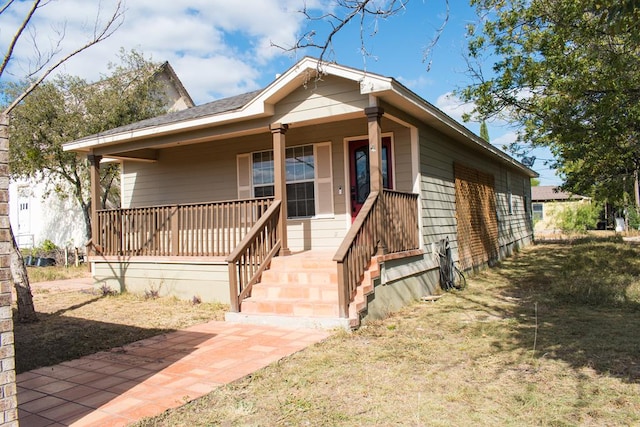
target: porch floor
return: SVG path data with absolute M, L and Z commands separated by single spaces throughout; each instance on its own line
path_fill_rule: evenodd
M 124 426 L 145 417 L 158 415 L 167 409 L 177 407 L 210 392 L 215 388 L 243 377 L 280 359 L 327 338 L 331 333 L 319 329 L 311 330 L 249 325 L 236 325 L 213 321 L 185 329 L 136 342 L 123 347 L 19 374 L 17 380 L 19 421 L 21 425 L 34 427 L 45 426 Z

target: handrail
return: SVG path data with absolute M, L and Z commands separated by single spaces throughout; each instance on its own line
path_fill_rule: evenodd
M 250 294 L 253 285 L 258 282 L 263 272 L 281 247 L 281 240 L 277 233 L 281 201 L 273 202 L 267 210 L 259 219 L 244 237 L 240 243 L 225 260 L 228 264 L 230 297 L 230 312 L 239 312 L 242 300 Z
M 348 317 L 350 303 L 354 296 L 372 257 L 378 252 L 395 253 L 419 248 L 420 244 L 418 217 L 417 194 L 389 190 L 385 189 L 382 193 L 374 192 L 370 193 L 339 248 L 334 256 L 333 260 L 337 262 L 338 273 L 339 311 L 341 317 Z
M 367 266 L 377 250 L 379 242 L 378 216 L 375 208 L 379 199 L 379 192 L 371 192 L 363 205 L 333 258 L 337 262 L 338 276 L 339 314 L 342 318 L 348 317 L 348 309 L 350 301 L 354 297 L 356 289 Z
M 199 202 L 193 203 L 171 204 L 151 205 L 134 207 L 132 208 L 122 208 L 100 209 L 96 212 L 111 212 L 133 210 L 138 210 L 154 208 L 169 208 L 191 206 L 203 206 L 217 204 L 242 203 L 243 202 L 269 201 L 273 201 L 273 197 L 265 197 L 261 198 L 256 198 L 234 199 L 223 200 L 217 201 Z

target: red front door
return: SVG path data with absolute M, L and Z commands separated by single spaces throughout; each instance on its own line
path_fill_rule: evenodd
M 352 221 L 355 218 L 369 195 L 370 189 L 369 154 L 369 140 L 356 140 L 349 143 L 350 192 Z M 391 156 L 391 137 L 382 137 L 382 164 L 383 184 L 384 188 L 392 189 Z

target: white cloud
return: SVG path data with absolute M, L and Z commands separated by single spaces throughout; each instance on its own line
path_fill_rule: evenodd
M 517 133 L 513 131 L 509 131 L 505 133 L 496 138 L 491 140 L 492 145 L 499 147 L 508 146 L 512 143 L 516 141 L 517 137 Z
M 426 87 L 431 86 L 435 83 L 434 80 L 423 75 L 421 75 L 414 79 L 408 79 L 401 76 L 397 76 L 397 80 L 410 89 L 415 92 Z
M 66 64 L 61 71 L 92 80 L 107 72 L 107 63 L 116 61 L 121 46 L 126 50 L 137 49 L 158 62 L 169 60 L 197 103 L 264 86 L 275 73 L 268 69 L 274 61 L 287 56 L 285 51 L 271 46 L 271 42 L 289 47 L 300 35 L 306 22 L 305 17 L 299 11 L 304 5 L 303 0 L 247 0 L 240 2 L 224 0 L 192 0 L 188 3 L 179 1 L 131 0 L 127 3 L 124 22 L 112 37 L 86 51 Z M 66 52 L 80 45 L 90 37 L 98 10 L 102 19 L 106 19 L 113 10 L 116 0 L 89 1 L 83 0 L 66 0 L 51 3 L 39 9 L 33 22 L 40 48 L 46 52 L 57 38 L 54 29 L 65 29 L 65 35 L 62 41 L 62 51 Z M 15 2 L 8 11 L 0 15 L 0 47 L 7 46 L 27 9 L 29 2 Z M 33 46 L 29 38 L 23 38 L 17 48 L 10 68 L 17 77 L 24 76 L 33 57 Z M 320 0 L 306 0 L 306 6 L 311 9 L 327 8 Z
M 435 106 L 451 117 L 455 119 L 461 123 L 463 123 L 462 116 L 466 113 L 470 113 L 474 107 L 474 103 L 466 103 L 457 97 L 451 92 L 448 92 L 439 96 L 436 101 Z

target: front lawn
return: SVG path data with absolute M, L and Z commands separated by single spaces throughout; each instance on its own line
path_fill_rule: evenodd
M 137 426 L 280 426 L 291 425 L 332 426 L 373 425 L 377 426 L 528 425 L 640 425 L 640 249 L 615 240 L 585 240 L 564 244 L 539 244 L 470 279 L 467 290 L 447 294 L 436 302 L 420 302 L 380 322 L 370 323 L 354 333 L 338 333 L 325 341 L 177 409 L 141 422 Z

